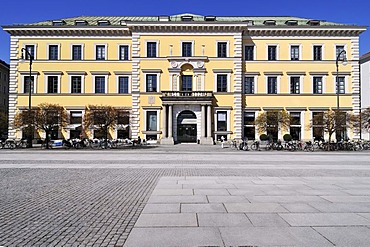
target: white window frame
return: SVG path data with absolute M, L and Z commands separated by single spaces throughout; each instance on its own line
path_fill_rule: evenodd
M 280 45 L 276 43 L 272 44 L 274 43 L 269 43 L 271 44 L 266 44 L 266 61 L 271 61 L 269 62 L 279 61 L 280 59 L 280 55 L 279 48 L 280 50 Z M 270 46 L 276 46 L 276 60 L 269 60 L 268 57 L 268 47 Z
M 316 77 L 322 77 L 322 92 L 321 96 L 322 95 L 326 93 L 326 76 L 324 75 L 312 75 L 310 76 L 311 84 L 311 93 L 314 94 L 314 91 L 313 89 L 314 85 L 313 78 Z M 316 95 L 321 95 L 319 94 L 315 94 Z
M 94 60 L 97 61 L 107 61 L 108 59 L 108 44 L 106 43 L 95 43 L 94 46 Z M 97 57 L 97 46 L 105 46 L 105 59 L 103 60 L 98 60 Z
M 221 73 L 221 72 L 219 73 L 215 73 L 214 76 L 214 92 L 217 93 L 227 93 L 231 91 L 230 80 L 231 82 L 231 72 L 227 72 Z M 217 76 L 220 75 L 224 75 L 226 74 L 227 76 L 227 91 L 225 92 L 218 92 L 217 89 Z
M 312 61 L 324 61 L 325 59 L 325 45 L 322 43 L 315 43 L 311 45 Z M 321 54 L 322 52 L 321 56 L 321 60 L 314 60 L 314 46 L 320 46 L 322 47 Z
M 226 110 L 226 118 L 227 116 L 226 124 L 227 128 L 226 131 L 230 131 L 231 126 L 230 121 L 231 110 L 225 109 L 217 109 L 219 110 L 215 110 L 214 117 L 215 121 L 214 125 L 215 123 L 215 131 L 217 131 L 218 127 L 218 120 L 217 115 L 218 117 L 218 112 L 225 112 Z M 228 135 L 229 137 L 229 134 Z
M 22 80 L 20 90 L 21 88 L 20 93 L 25 94 L 24 91 L 24 89 L 25 77 L 29 76 L 29 73 L 23 73 L 21 74 Z M 38 73 L 33 74 L 32 72 L 31 76 L 34 78 L 34 85 L 32 94 L 36 94 L 37 92 L 37 81 Z M 28 94 L 27 92 L 26 94 Z
M 50 76 L 54 76 L 58 77 L 58 87 L 57 92 L 58 94 L 61 93 L 61 73 L 57 74 L 47 73 L 47 75 L 46 73 L 44 77 L 45 79 L 45 83 L 44 92 L 47 94 L 51 94 L 53 93 L 48 93 L 48 79 Z
M 298 60 L 291 60 L 291 52 L 292 46 L 298 46 L 299 48 L 298 61 L 300 61 L 302 60 L 302 44 L 298 44 L 292 43 L 293 44 L 289 44 L 289 60 L 292 61 L 296 61 Z
M 97 75 L 93 75 L 92 78 L 92 91 L 95 95 L 96 94 L 95 89 L 95 78 L 98 77 L 105 77 L 105 90 L 104 94 L 107 94 L 108 92 L 108 75 L 101 75 L 95 74 Z M 101 94 L 100 92 L 99 94 Z
M 24 43 L 23 45 L 22 43 L 22 48 L 26 49 L 26 46 L 34 46 L 34 56 L 33 60 L 36 60 L 37 58 L 37 43 Z M 24 61 L 26 57 L 26 54 L 24 54 Z
M 181 52 L 180 57 L 182 57 L 183 51 L 183 45 L 181 44 L 186 43 L 192 43 L 192 52 L 191 56 L 194 57 L 195 55 L 195 49 L 194 51 L 195 47 L 195 41 L 193 40 L 181 40 L 180 42 Z
M 160 78 L 161 80 L 160 75 L 162 73 L 155 72 L 157 73 L 152 73 L 148 72 L 148 73 L 143 73 L 144 77 L 145 87 L 145 91 L 143 92 L 150 93 L 154 93 L 162 91 L 160 89 Z M 147 87 L 147 76 L 148 74 L 151 75 L 152 75 L 152 74 L 157 76 L 157 91 L 148 92 Z
M 119 95 L 119 77 L 128 77 L 128 94 L 131 94 L 131 75 L 126 75 L 122 74 L 120 75 L 116 75 L 116 91 Z M 146 79 L 146 76 L 145 77 Z
M 81 94 L 85 93 L 85 75 L 83 74 L 69 74 L 69 93 L 71 93 L 72 94 L 72 77 L 77 77 L 77 76 L 81 77 Z M 74 96 L 74 94 L 78 94 L 77 93 L 73 93 Z
M 157 113 L 157 129 L 153 131 L 159 131 L 160 125 L 160 117 L 159 113 L 160 115 L 160 110 L 158 109 L 145 109 L 143 110 L 144 112 L 144 131 L 148 131 L 147 128 L 147 112 L 152 111 Z M 157 137 L 158 139 L 158 136 Z
M 296 113 L 300 113 L 300 125 L 289 125 L 289 129 L 291 127 L 300 127 L 301 129 L 300 133 L 301 139 L 302 140 L 304 140 L 304 136 L 303 138 L 304 132 L 304 112 L 302 111 L 296 111 L 293 110 L 289 111 L 289 114 L 293 113 L 292 112 Z
M 81 125 L 85 124 L 84 123 L 84 120 L 85 110 L 77 109 L 69 109 L 68 111 L 67 109 L 69 116 L 71 116 L 71 112 L 81 112 L 82 114 L 82 121 Z M 67 134 L 68 134 L 68 138 L 70 138 L 70 131 L 71 131 L 69 128 Z M 92 128 L 91 134 L 92 132 L 92 137 L 94 133 L 93 131 L 94 131 Z M 68 125 L 71 125 L 69 122 Z
M 303 90 L 304 86 L 303 88 L 303 83 L 304 79 L 303 81 L 304 76 L 300 75 L 288 75 L 289 89 L 289 94 L 294 95 L 299 95 L 303 93 L 304 93 Z M 291 86 L 290 88 L 291 84 L 290 86 L 291 82 L 291 78 L 293 77 L 299 77 L 299 92 L 300 93 L 296 94 L 291 93 Z
M 71 60 L 74 61 L 80 61 L 84 60 L 84 44 L 82 43 L 71 43 L 70 45 L 70 49 L 71 53 L 70 51 Z M 81 60 L 73 60 L 73 46 L 77 46 L 77 45 L 81 46 Z
M 123 61 L 130 61 L 131 59 L 131 45 L 128 43 L 119 43 L 117 46 L 118 52 L 117 54 L 118 60 L 122 62 Z M 120 57 L 120 46 L 128 46 L 128 60 L 121 60 Z
M 348 88 L 348 76 L 346 75 L 342 75 L 340 73 L 338 77 L 344 77 L 344 84 L 345 88 L 344 93 L 345 94 L 349 93 Z M 333 76 L 334 90 L 334 94 L 336 94 L 336 75 Z
M 47 56 L 47 60 L 53 61 L 57 61 L 55 60 L 50 60 L 49 55 L 50 55 L 49 52 L 49 47 L 53 45 L 54 47 L 54 45 L 58 46 L 58 59 L 56 60 L 61 60 L 61 44 L 59 43 L 48 43 L 47 46 L 47 50 L 46 52 Z
M 245 78 L 248 77 L 253 77 L 254 79 L 254 93 L 253 93 L 254 95 L 258 93 L 258 76 L 256 75 L 244 75 L 243 86 L 243 94 L 247 94 L 245 92 Z
M 223 59 L 231 57 L 230 56 L 230 41 L 228 40 L 216 40 L 216 50 L 215 48 L 216 52 L 215 57 L 220 59 L 224 58 Z M 218 43 L 221 43 L 219 42 L 226 43 L 226 57 L 218 57 Z
M 334 60 L 336 61 L 337 58 L 336 49 L 337 46 L 343 46 L 345 51 L 346 51 L 346 57 L 348 61 L 347 46 L 347 44 L 343 43 L 335 43 L 334 46 L 333 50 L 334 49 L 333 53 L 334 55 L 333 61 Z
M 245 48 L 246 46 L 253 47 L 253 59 L 252 61 L 255 61 L 256 59 L 256 45 L 246 44 L 244 46 L 244 55 L 243 60 L 246 61 L 250 61 L 252 60 L 245 60 L 245 56 L 246 50 Z
M 152 58 L 154 57 L 148 57 L 147 43 L 151 42 L 156 43 L 156 56 L 155 58 L 158 58 L 160 53 L 159 52 L 159 44 L 160 44 L 159 40 L 145 40 L 145 54 L 144 54 L 145 56 L 143 57 L 148 58 Z
M 269 95 L 275 95 L 280 94 L 280 85 L 281 75 L 267 75 L 265 76 L 265 80 L 266 94 Z M 268 91 L 268 77 L 276 77 L 277 79 L 277 93 L 275 94 L 269 94 Z M 290 91 L 290 86 L 289 89 Z M 289 82 L 290 84 L 290 81 Z

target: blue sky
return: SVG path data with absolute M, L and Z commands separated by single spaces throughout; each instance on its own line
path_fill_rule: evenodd
M 230 16 L 293 16 L 331 21 L 340 23 L 353 24 L 364 26 L 370 25 L 370 1 L 366 0 L 327 0 L 294 1 L 292 0 L 269 0 L 259 1 L 237 0 L 218 1 L 216 0 L 188 0 L 184 1 L 174 0 L 142 0 L 138 1 L 126 0 L 65 0 L 61 1 L 39 0 L 19 0 L 17 1 L 5 0 L 1 3 L 0 25 L 4 25 L 26 23 L 85 15 L 110 15 L 121 16 L 130 15 L 134 16 L 139 15 L 170 15 L 184 13 L 191 13 L 203 15 Z M 9 35 L 1 29 L 0 34 L 0 59 L 9 62 Z M 370 31 L 368 30 L 360 36 L 360 55 L 370 51 Z

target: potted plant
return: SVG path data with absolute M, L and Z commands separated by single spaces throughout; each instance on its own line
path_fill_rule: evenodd
M 283 139 L 285 142 L 288 142 L 292 140 L 292 136 L 288 133 L 286 134 L 284 134 Z

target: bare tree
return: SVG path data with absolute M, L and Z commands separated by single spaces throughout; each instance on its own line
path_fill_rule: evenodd
M 50 134 L 53 131 L 59 129 L 59 127 L 63 128 L 67 126 L 68 122 L 68 114 L 66 110 L 61 106 L 57 104 L 42 103 L 35 107 L 29 110 L 18 112 L 15 118 L 14 124 L 16 128 L 25 127 L 30 131 L 33 131 L 33 129 L 39 130 L 43 130 L 46 135 L 46 148 L 49 148 Z
M 111 106 L 95 105 L 88 105 L 85 110 L 84 121 L 84 130 L 90 129 L 94 129 L 96 131 L 101 131 L 105 139 L 105 147 L 107 147 L 107 143 L 108 135 L 109 131 L 114 129 L 118 122 L 120 125 L 122 121 L 127 122 L 125 121 L 128 116 L 128 110 L 115 108 Z
M 347 128 L 356 128 L 358 121 L 356 116 L 350 113 L 345 112 L 340 110 L 335 110 L 329 109 L 331 110 L 326 111 L 321 114 L 318 114 L 312 119 L 310 124 L 310 128 L 320 126 L 324 132 L 328 134 L 329 138 L 329 143 L 331 142 L 331 138 L 334 133 L 340 134 L 347 130 Z M 340 141 L 338 140 L 339 136 L 337 136 L 337 141 Z
M 370 128 L 370 107 L 367 108 L 361 112 L 361 128 L 364 130 L 369 130 Z
M 289 127 L 290 123 L 290 115 L 287 111 L 283 110 L 274 110 L 272 111 L 265 111 L 259 114 L 255 121 L 255 124 L 257 128 L 259 133 L 272 133 L 276 132 L 276 133 L 281 129 L 286 129 Z

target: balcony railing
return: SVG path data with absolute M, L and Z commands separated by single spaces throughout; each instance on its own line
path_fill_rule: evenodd
M 193 97 L 213 97 L 213 92 L 211 91 L 162 91 L 162 97 L 182 97 L 186 98 Z

